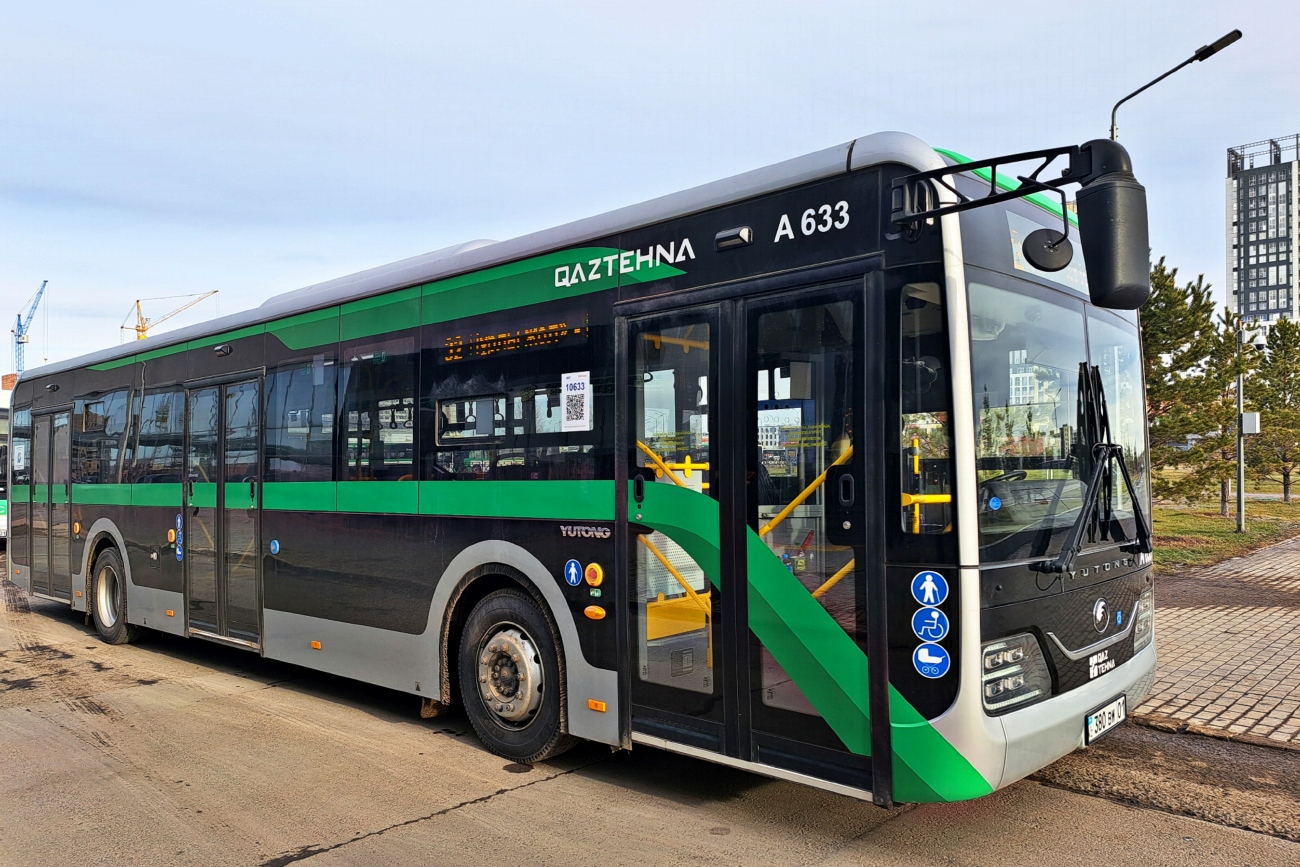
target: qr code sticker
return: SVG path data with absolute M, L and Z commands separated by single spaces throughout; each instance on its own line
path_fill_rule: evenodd
M 582 421 L 585 416 L 584 412 L 585 408 L 585 393 L 565 394 L 565 420 L 571 422 Z

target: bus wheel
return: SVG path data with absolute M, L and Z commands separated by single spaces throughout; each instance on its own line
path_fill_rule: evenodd
M 487 595 L 472 611 L 462 633 L 459 660 L 459 677 L 467 715 L 480 739 L 492 752 L 525 765 L 550 758 L 570 748 L 576 740 L 560 731 L 561 705 L 564 696 L 555 641 L 548 621 L 526 593 L 506 588 Z
M 135 640 L 140 628 L 126 622 L 126 585 L 121 557 L 115 549 L 109 547 L 98 556 L 93 567 L 92 599 L 94 620 L 97 632 L 103 641 L 110 644 L 126 644 Z

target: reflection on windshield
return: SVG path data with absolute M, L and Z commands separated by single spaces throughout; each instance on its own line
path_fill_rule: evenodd
M 1120 443 L 1140 492 L 1145 486 L 1144 422 L 1137 332 L 1133 326 L 1089 314 L 1087 320 L 1093 342 L 1090 362 L 1083 303 L 1055 293 L 1039 297 L 973 281 L 969 285 L 982 559 L 995 562 L 1057 553 L 1083 505 L 1093 441 L 1098 438 L 1096 421 L 1085 417 L 1079 385 L 1089 365 L 1098 367 L 1109 409 L 1112 441 Z M 1133 505 L 1123 485 L 1110 485 L 1110 526 L 1090 528 L 1090 541 L 1134 538 Z

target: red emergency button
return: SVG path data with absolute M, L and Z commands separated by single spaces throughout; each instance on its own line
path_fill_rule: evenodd
M 603 581 L 603 569 L 599 564 L 595 563 L 587 564 L 584 574 L 585 580 L 587 584 L 593 587 L 599 587 Z

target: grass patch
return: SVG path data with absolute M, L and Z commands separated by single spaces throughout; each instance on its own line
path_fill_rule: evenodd
M 1300 535 L 1300 503 L 1284 504 L 1280 501 L 1250 500 L 1246 502 L 1246 533 L 1237 533 L 1235 511 L 1225 518 L 1221 515 L 1217 504 L 1200 503 L 1189 506 L 1156 505 L 1153 510 L 1154 561 L 1157 571 L 1167 571 L 1180 566 L 1207 566 Z

